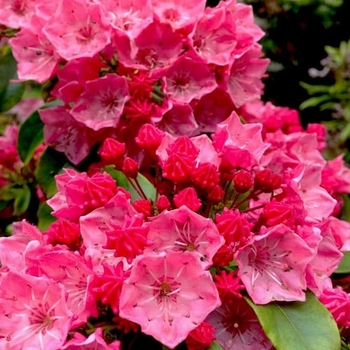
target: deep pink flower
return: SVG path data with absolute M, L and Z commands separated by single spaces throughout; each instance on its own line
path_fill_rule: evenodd
M 153 336 L 163 344 L 171 348 L 175 347 L 186 338 L 190 331 L 197 327 L 211 311 L 220 305 L 219 296 L 209 272 L 204 270 L 196 254 L 188 252 L 177 252 L 169 250 L 157 255 L 139 255 L 135 260 L 132 268 L 130 277 L 126 280 L 122 289 L 120 301 L 120 316 L 127 319 L 140 324 L 143 332 Z
M 2 279 L 0 286 L 0 347 L 3 349 L 38 349 L 42 350 L 51 349 L 59 349 L 64 343 L 70 329 L 72 320 L 72 314 L 67 307 L 65 293 L 63 286 L 54 281 L 49 280 L 43 277 L 38 277 L 10 272 Z
M 43 31 L 55 48 L 60 56 L 67 60 L 83 57 L 92 57 L 106 46 L 110 41 L 110 30 L 100 5 L 96 3 L 79 0 L 62 0 L 59 5 L 55 14 L 46 24 Z
M 225 350 L 270 350 L 273 348 L 271 343 L 267 338 L 254 311 L 242 297 L 233 296 L 220 306 L 222 307 L 216 309 L 206 317 L 206 322 L 210 323 L 216 330 L 215 335 L 218 342 L 222 345 Z
M 303 291 L 306 287 L 305 273 L 307 265 L 314 256 L 314 250 L 309 247 L 304 240 L 289 228 L 283 225 L 277 225 L 265 233 L 260 235 L 256 235 L 254 241 L 237 252 L 236 258 L 239 268 L 239 274 L 250 296 L 256 304 L 266 304 L 274 300 L 289 301 L 299 300 L 304 302 L 305 296 Z
M 44 126 L 44 133 L 45 143 L 60 152 L 64 152 L 67 157 L 73 164 L 77 165 L 85 158 L 86 158 L 90 151 L 87 134 L 83 125 L 77 122 L 71 115 L 67 109 L 61 106 L 51 108 L 43 109 L 39 111 L 40 116 L 45 125 Z
M 333 289 L 329 288 L 324 290 L 322 294 L 319 297 L 320 301 L 324 304 L 331 313 L 335 320 L 339 328 L 346 327 L 350 327 L 350 295 L 344 291 L 343 291 L 341 287 L 337 287 Z
M 104 77 L 89 81 L 86 84 L 85 90 L 79 98 L 70 113 L 77 121 L 96 131 L 108 127 L 115 127 L 117 126 L 124 107 L 125 102 L 129 99 L 128 86 L 125 78 L 112 74 L 107 74 Z
M 164 89 L 174 101 L 181 103 L 188 103 L 194 98 L 199 99 L 204 95 L 213 91 L 217 86 L 214 75 L 209 70 L 207 66 L 201 58 L 193 53 L 187 54 L 181 56 L 166 70 L 165 75 L 166 84 Z
M 187 187 L 182 190 L 175 195 L 173 199 L 174 203 L 177 208 L 179 208 L 182 206 L 187 206 L 190 210 L 194 211 L 198 211 L 201 207 L 202 203 L 196 191 L 193 187 Z
M 53 215 L 57 217 L 70 219 L 76 221 L 83 215 L 101 206 L 109 201 L 117 192 L 117 188 L 115 180 L 113 180 L 109 174 L 105 173 L 101 174 L 97 173 L 90 177 L 85 173 L 79 173 L 72 169 L 65 169 L 65 173 L 57 175 L 55 178 L 58 191 L 47 203 L 54 209 Z
M 205 218 L 189 209 L 185 205 L 177 209 L 163 212 L 157 216 L 150 218 L 148 239 L 152 243 L 147 247 L 147 251 L 152 250 L 156 252 L 161 252 L 165 250 L 170 249 L 177 251 L 186 251 L 197 252 L 200 259 L 205 266 L 211 265 L 213 256 L 224 242 L 212 220 Z
M 186 340 L 187 349 L 190 350 L 205 350 L 209 348 L 211 344 L 211 343 L 215 338 L 215 329 L 213 326 L 206 322 L 202 322 L 200 325 L 190 332 Z
M 220 299 L 224 302 L 228 302 L 232 297 L 237 298 L 241 298 L 242 296 L 239 291 L 246 289 L 241 283 L 241 280 L 234 271 L 228 272 L 223 270 L 214 276 L 214 280 L 220 296 Z

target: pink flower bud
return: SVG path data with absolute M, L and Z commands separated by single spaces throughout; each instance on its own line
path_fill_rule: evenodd
M 234 184 L 234 188 L 236 192 L 241 194 L 246 192 L 248 191 L 252 188 L 254 181 L 251 172 L 244 170 L 240 170 L 240 171 L 234 174 L 233 179 Z
M 122 171 L 123 171 L 125 175 L 131 178 L 136 178 L 138 174 L 139 169 L 138 167 L 138 163 L 131 158 L 130 157 L 126 157 L 124 160 Z
M 177 194 L 174 197 L 174 203 L 177 208 L 181 207 L 182 205 L 186 205 L 190 210 L 196 211 L 200 208 L 202 204 L 196 193 L 195 189 L 192 187 L 188 187 L 181 191 Z
M 163 195 L 159 197 L 156 203 L 156 207 L 157 207 L 159 212 L 161 212 L 165 210 L 170 208 L 171 205 L 167 197 Z

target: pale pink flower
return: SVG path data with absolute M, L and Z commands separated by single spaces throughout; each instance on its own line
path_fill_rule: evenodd
M 256 235 L 254 241 L 244 247 L 236 253 L 236 258 L 239 268 L 239 274 L 250 296 L 256 304 L 266 304 L 272 301 L 277 300 L 284 301 L 305 300 L 305 295 L 303 291 L 307 286 L 306 284 L 305 273 L 307 265 L 314 256 L 314 250 L 310 248 L 302 238 L 285 225 L 281 224 L 273 227 L 263 234 Z
M 292 171 L 291 186 L 298 194 L 303 202 L 304 207 L 307 213 L 306 220 L 310 222 L 318 222 L 329 217 L 335 208 L 336 202 L 325 189 L 320 186 L 321 182 L 321 169 L 320 165 L 310 164 L 305 165 L 301 164 Z
M 135 259 L 130 276 L 125 282 L 121 293 L 120 304 L 120 316 L 134 322 L 140 324 L 143 332 L 152 336 L 168 347 L 173 348 L 185 339 L 191 330 L 197 327 L 211 311 L 220 305 L 220 301 L 217 290 L 208 271 L 204 271 L 200 262 L 195 254 L 188 252 L 167 251 L 157 255 L 140 255 Z
M 335 217 L 331 216 L 323 221 L 318 226 L 324 234 L 329 234 L 333 237 L 338 249 L 342 252 L 350 251 L 350 223 L 347 221 L 341 220 Z
M 43 29 L 44 33 L 53 45 L 60 56 L 67 60 L 83 57 L 91 57 L 107 46 L 110 41 L 110 30 L 100 5 L 96 3 L 79 0 L 62 0 L 54 16 L 47 23 Z
M 165 71 L 165 78 L 166 84 L 164 88 L 165 92 L 175 101 L 182 103 L 188 103 L 194 98 L 199 99 L 204 95 L 213 91 L 217 86 L 214 75 L 209 70 L 204 61 L 198 56 L 193 53 L 189 53 L 181 56 Z
M 166 1 L 158 0 L 151 0 L 154 13 L 159 19 L 162 22 L 169 23 L 175 30 L 179 29 L 183 29 L 190 25 L 193 25 L 200 17 L 203 13 L 205 8 L 205 4 L 206 4 L 204 0 L 170 0 Z
M 151 250 L 158 252 L 169 249 L 177 251 L 189 251 L 198 253 L 198 257 L 205 268 L 212 264 L 212 259 L 218 249 L 223 245 L 224 241 L 223 237 L 221 236 L 212 220 L 205 218 L 189 209 L 185 206 L 182 206 L 178 209 L 167 211 L 163 211 L 160 215 L 150 218 L 148 238 L 151 243 L 144 252 Z
M 126 101 L 130 98 L 126 78 L 112 74 L 108 74 L 100 78 L 88 81 L 85 86 L 85 90 L 77 100 L 70 113 L 77 121 L 96 131 L 108 127 L 117 127 L 121 115 Z
M 43 277 L 38 277 L 10 272 L 1 280 L 0 291 L 0 348 L 5 349 L 19 350 L 22 349 L 38 349 L 42 350 L 53 349 L 59 349 L 64 343 L 70 329 L 73 315 L 68 309 L 65 299 L 65 292 L 62 286 L 55 281 L 50 281 Z
M 42 83 L 49 79 L 57 67 L 58 63 L 61 59 L 48 39 L 43 35 L 41 30 L 43 24 L 39 18 L 34 18 L 32 25 L 28 28 L 22 28 L 16 36 L 9 41 L 11 45 L 13 54 L 18 63 L 18 77 L 22 80 L 34 80 L 40 83 Z
M 210 323 L 216 330 L 215 335 L 220 345 L 226 350 L 272 350 L 272 345 L 266 336 L 255 313 L 245 300 L 244 298 L 233 295 L 222 304 L 222 306 L 216 309 L 206 317 L 206 322 Z
M 153 22 L 153 13 L 152 9 L 151 0 L 117 0 L 119 1 L 111 0 L 102 0 L 98 1 L 105 7 L 109 20 L 109 24 L 114 28 L 122 32 L 127 34 L 130 39 L 133 39 L 139 35 L 143 29 Z
M 32 17 L 35 13 L 36 0 L 0 0 L 0 23 L 9 27 L 13 28 L 30 27 L 30 22 Z

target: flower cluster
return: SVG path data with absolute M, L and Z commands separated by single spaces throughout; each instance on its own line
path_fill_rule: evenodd
M 338 218 L 343 205 L 341 196 L 350 192 L 350 170 L 346 168 L 341 157 L 326 162 L 321 152 L 325 145 L 325 130 L 319 125 L 311 125 L 303 131 L 296 111 L 259 101 L 263 86 L 261 80 L 269 60 L 263 59 L 258 41 L 264 33 L 254 24 L 251 7 L 228 0 L 213 8 L 205 8 L 205 1 L 157 1 L 62 0 L 49 2 L 28 0 L 24 1 L 0 1 L 0 22 L 19 31 L 10 43 L 18 65 L 18 79 L 51 84 L 50 99 L 60 103 L 38 111 L 44 126 L 45 145 L 65 154 L 70 165 L 55 177 L 57 192 L 46 201 L 55 220 L 42 232 L 26 220 L 14 223 L 12 236 L 0 238 L 0 344 L 2 349 L 122 349 L 132 345 L 135 340 L 130 334 L 142 334 L 172 349 L 184 342 L 189 350 L 206 350 L 215 340 L 225 349 L 272 349 L 273 345 L 247 300 L 257 305 L 306 300 L 306 290 L 310 290 L 327 306 L 340 327 L 349 327 L 349 294 L 332 286 L 331 276 L 350 247 L 350 224 Z

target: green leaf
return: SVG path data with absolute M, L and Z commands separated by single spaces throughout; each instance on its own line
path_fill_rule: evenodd
M 12 79 L 15 75 L 16 74 L 17 66 L 16 62 L 11 53 L 12 52 L 8 52 L 4 55 L 0 57 L 0 95 L 2 95 L 6 89 L 9 83 L 10 79 Z
M 29 163 L 32 158 L 35 151 L 39 145 L 43 143 L 44 139 L 43 130 L 44 124 L 41 120 L 38 111 L 36 111 L 30 115 L 20 127 L 17 146 L 19 154 L 21 159 L 25 165 Z
M 314 107 L 325 101 L 328 101 L 332 99 L 332 97 L 328 95 L 323 95 L 321 96 L 313 97 L 306 100 L 302 103 L 301 102 L 300 109 L 302 110 L 310 107 Z
M 207 350 L 224 350 L 224 349 L 217 341 L 213 341 L 211 344 L 210 348 Z
M 38 226 L 39 230 L 43 231 L 47 230 L 51 223 L 55 222 L 58 219 L 51 215 L 52 209 L 46 202 L 40 204 L 37 214 L 38 218 Z
M 113 179 L 117 181 L 118 186 L 122 187 L 131 193 L 132 200 L 142 198 L 130 183 L 126 177 L 121 171 L 117 170 L 112 166 L 108 166 L 103 169 L 111 175 Z M 156 191 L 155 187 L 151 183 L 146 177 L 138 173 L 137 180 L 141 187 L 144 193 L 148 199 L 153 200 L 155 199 Z
M 30 188 L 26 185 L 21 186 L 23 187 L 17 188 L 12 188 L 14 189 L 16 194 L 14 200 L 14 208 L 13 215 L 16 216 L 20 215 L 26 212 L 29 206 L 31 197 L 31 193 Z
M 350 273 L 350 252 L 345 252 L 343 258 L 335 272 L 335 273 L 344 274 Z
M 25 83 L 9 83 L 1 95 L 0 102 L 0 112 L 2 112 L 6 111 L 10 109 L 20 101 L 24 93 L 25 89 Z
M 64 166 L 68 166 L 67 159 L 64 154 L 57 151 L 49 147 L 43 152 L 40 158 L 38 165 L 35 172 L 36 179 L 40 186 L 43 191 L 48 198 L 51 198 L 57 191 L 55 179 L 55 175 L 59 174 Z
M 340 338 L 339 331 L 335 322 L 330 313 L 322 303 L 311 292 L 307 292 L 307 297 L 305 302 L 291 302 L 281 303 L 275 302 L 265 305 L 255 305 L 249 298 L 245 298 L 249 304 L 254 310 L 267 336 L 270 340 L 277 350 L 340 350 Z

